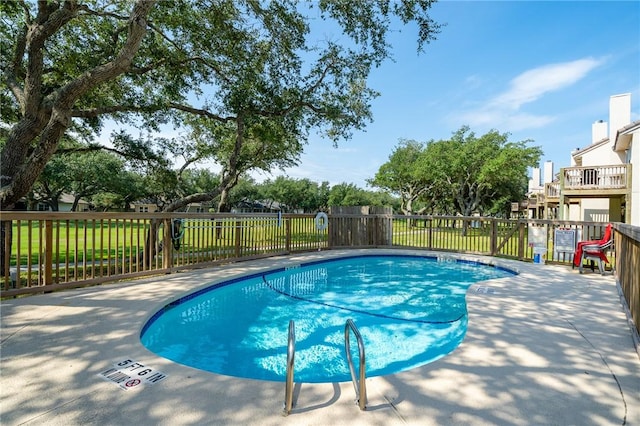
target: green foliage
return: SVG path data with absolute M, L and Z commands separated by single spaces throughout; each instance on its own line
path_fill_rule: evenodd
M 387 194 L 369 191 L 359 188 L 353 184 L 349 183 L 341 183 L 331 187 L 329 194 L 328 203 L 329 206 L 397 206 L 395 199 Z
M 296 211 L 311 212 L 319 210 L 326 206 L 327 199 L 326 182 L 320 185 L 307 179 L 296 179 L 280 176 L 272 181 L 268 180 L 262 184 L 263 192 L 266 199 L 278 202 L 287 211 Z
M 230 206 L 236 206 L 243 202 L 250 203 L 259 200 L 263 200 L 267 197 L 264 196 L 262 186 L 256 183 L 253 178 L 246 176 L 241 176 L 237 184 L 230 190 L 227 202 Z
M 93 146 L 81 143 L 69 138 L 64 138 L 56 155 L 49 161 L 40 177 L 35 183 L 29 197 L 33 202 L 40 201 L 48 204 L 52 210 L 57 211 L 60 197 L 64 194 L 72 195 L 75 199 L 71 210 L 75 210 L 77 202 L 81 199 L 90 200 L 93 196 L 103 193 L 121 193 L 125 198 L 127 194 L 132 195 L 136 194 L 126 182 L 129 177 L 122 158 L 113 153 L 97 150 Z
M 434 179 L 429 176 L 430 169 L 421 165 L 423 154 L 425 150 L 425 145 L 419 142 L 411 140 L 401 140 L 389 157 L 389 160 L 380 167 L 374 178 L 367 182 L 374 187 L 378 187 L 400 196 L 401 200 L 401 204 L 400 208 L 404 214 L 410 215 L 414 213 L 414 204 L 423 194 L 429 190 Z
M 527 147 L 529 141 L 510 142 L 508 133 L 500 134 L 495 129 L 477 138 L 466 126 L 456 131 L 449 142 L 447 161 L 443 163 L 443 173 L 446 173 L 446 182 L 451 186 L 456 212 L 468 216 L 475 212 L 505 211 L 505 199 L 519 200 L 524 197 L 527 187 L 527 169 L 538 165 L 542 153 L 541 147 Z
M 507 213 L 510 201 L 523 199 L 527 188 L 527 169 L 537 165 L 542 154 L 540 147 L 527 146 L 531 141 L 510 142 L 508 134 L 501 134 L 495 130 L 478 137 L 464 125 L 449 140 L 431 141 L 425 144 L 412 141 L 401 141 L 389 158 L 388 162 L 381 166 L 371 184 L 399 194 L 402 199 L 404 214 L 412 214 L 411 207 L 413 202 L 418 201 L 424 206 L 418 213 L 426 211 L 430 213 L 470 215 L 474 213 L 489 214 Z
M 202 169 L 185 170 L 181 175 L 179 185 L 180 191 L 184 194 L 190 194 L 200 192 L 205 192 L 209 191 L 213 188 L 216 188 L 219 184 L 220 179 L 218 175 L 211 172 L 210 170 L 202 168 Z

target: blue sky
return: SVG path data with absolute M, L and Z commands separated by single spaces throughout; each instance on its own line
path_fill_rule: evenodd
M 336 149 L 331 142 L 312 135 L 298 166 L 287 170 L 283 173 L 296 179 L 307 178 L 317 182 L 328 181 L 333 185 L 344 182 L 367 188 L 366 179 L 372 178 L 402 138 L 422 141 L 446 139 L 463 125 L 469 125 L 478 136 L 492 129 L 510 133 L 512 141 L 533 140 L 532 145 L 541 146 L 544 152 L 541 162 L 554 161 L 554 171 L 570 165 L 570 151 L 591 144 L 591 124 L 598 120 L 609 121 L 609 97 L 616 94 L 631 93 L 632 120 L 640 120 L 640 2 L 576 1 L 442 1 L 433 6 L 431 15 L 436 21 L 446 24 L 438 38 L 418 54 L 415 28 L 403 27 L 389 39 L 394 47 L 394 62 L 389 61 L 371 74 L 370 85 L 382 94 L 373 103 L 373 121 L 364 132 L 356 132 L 350 140 L 340 142 Z M 276 172 L 272 175 L 255 175 L 257 180 L 275 177 L 283 172 Z

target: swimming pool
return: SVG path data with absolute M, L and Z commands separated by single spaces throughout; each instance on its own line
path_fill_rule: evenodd
M 141 343 L 154 353 L 182 364 L 207 371 L 238 377 L 277 381 L 285 381 L 288 326 L 290 320 L 295 320 L 295 381 L 310 383 L 349 381 L 350 376 L 345 354 L 344 330 L 347 319 L 353 319 L 362 336 L 366 352 L 366 370 L 369 377 L 403 371 L 435 360 L 453 351 L 463 340 L 467 326 L 465 294 L 469 286 L 475 282 L 511 276 L 513 271 L 476 262 L 425 256 L 387 255 L 359 255 L 302 264 L 225 281 L 203 289 L 167 304 L 147 321 L 141 332 Z

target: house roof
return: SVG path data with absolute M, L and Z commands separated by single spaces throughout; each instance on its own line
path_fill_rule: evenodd
M 640 120 L 637 120 L 623 127 L 617 131 L 613 147 L 613 151 L 623 151 L 629 148 L 632 138 L 632 134 L 639 130 L 640 130 Z
M 607 137 L 606 137 L 587 146 L 582 148 L 579 148 L 572 152 L 571 154 L 574 159 L 581 158 L 584 154 L 593 150 L 609 142 L 609 138 Z
M 243 200 L 237 203 L 237 207 L 246 208 L 255 208 L 277 210 L 281 210 L 283 206 L 282 204 L 276 201 L 264 200 Z
M 73 204 L 75 198 L 72 194 L 64 193 L 60 196 L 59 201 L 59 203 L 62 203 Z M 89 204 L 89 202 L 81 198 L 80 200 L 79 198 L 78 204 L 85 205 L 85 204 Z
M 629 148 L 631 140 L 631 135 L 640 129 L 640 120 L 637 120 L 621 128 L 616 132 L 616 136 L 612 148 L 615 151 L 623 151 Z M 584 154 L 597 148 L 609 142 L 609 137 L 606 137 L 583 148 L 579 148 L 571 153 L 574 159 L 581 158 Z

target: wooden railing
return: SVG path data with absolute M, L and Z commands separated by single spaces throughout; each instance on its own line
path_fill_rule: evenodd
M 637 331 L 640 331 L 640 228 L 625 224 L 614 224 L 614 244 L 616 248 L 616 265 L 617 279 L 622 293 Z M 640 351 L 640 340 L 636 333 L 636 349 Z
M 554 250 L 554 229 L 574 229 L 577 239 L 598 238 L 604 230 L 602 223 L 537 220 L 512 220 L 480 217 L 434 216 L 395 216 L 391 214 L 331 214 L 328 229 L 318 229 L 312 215 L 167 213 L 74 213 L 2 212 L 0 216 L 2 223 L 2 258 L 0 295 L 5 296 L 73 287 L 211 265 L 216 263 L 328 248 L 351 247 L 403 247 L 472 253 L 526 260 L 533 260 L 533 248 L 528 241 L 528 227 L 543 227 L 547 236 L 545 261 L 570 265 L 572 254 Z
M 452 251 L 502 257 L 526 261 L 532 261 L 534 256 L 534 247 L 529 240 L 530 228 L 540 228 L 544 230 L 540 234 L 545 236 L 546 253 L 542 256 L 545 262 L 571 265 L 573 253 L 556 250 L 554 236 L 557 229 L 574 231 L 576 241 L 599 238 L 603 235 L 606 224 L 598 222 L 584 222 L 549 220 L 517 219 L 519 220 L 477 217 L 441 216 L 394 216 L 393 225 L 393 246 L 419 248 L 442 251 Z
M 631 167 L 630 163 L 622 165 L 595 166 L 579 167 L 569 167 L 561 169 L 562 182 L 551 182 L 545 183 L 544 196 L 547 201 L 551 200 L 558 202 L 562 192 L 580 191 L 585 196 L 584 192 L 593 192 L 593 194 L 603 196 L 609 192 L 619 194 L 629 190 L 630 189 Z
M 220 262 L 269 256 L 285 253 L 315 250 L 327 247 L 326 231 L 319 231 L 314 223 L 314 215 L 242 214 L 231 215 L 190 213 L 85 213 L 1 212 L 0 219 L 2 232 L 1 295 L 6 296 L 75 287 L 159 273 L 168 273 L 179 270 L 215 264 Z
M 560 195 L 560 183 L 558 182 L 549 182 L 545 184 L 545 198 L 548 199 L 559 199 Z
M 630 177 L 630 164 L 624 164 L 622 165 L 590 166 L 582 167 L 570 167 L 561 169 L 563 180 L 563 190 L 606 190 L 623 189 L 629 186 L 628 178 Z

